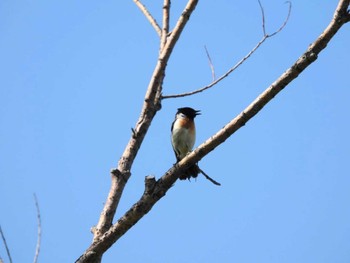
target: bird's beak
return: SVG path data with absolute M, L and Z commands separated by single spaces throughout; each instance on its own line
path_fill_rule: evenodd
M 201 115 L 200 110 L 196 110 L 195 112 L 196 116 L 199 115 Z

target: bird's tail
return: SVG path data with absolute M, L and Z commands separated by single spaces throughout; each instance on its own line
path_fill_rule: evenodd
M 189 180 L 192 178 L 197 178 L 199 173 L 203 174 L 205 178 L 212 182 L 214 184 L 219 186 L 222 185 L 207 175 L 204 171 L 199 168 L 198 164 L 194 164 L 194 165 L 190 167 L 181 175 L 179 177 L 180 180 L 184 180 L 188 179 Z

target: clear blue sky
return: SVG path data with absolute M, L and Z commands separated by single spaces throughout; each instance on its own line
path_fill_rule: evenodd
M 109 170 L 116 165 L 139 114 L 147 85 L 157 58 L 158 42 L 156 33 L 132 1 L 5 1 L 0 2 L 0 221 L 15 262 L 31 262 L 34 255 L 37 226 L 33 193 L 37 194 L 41 209 L 43 237 L 39 262 L 73 262 L 88 246 L 92 238 L 90 229 L 97 221 L 110 186 Z M 104 255 L 104 262 L 150 262 L 154 263 L 231 262 L 295 263 L 350 262 L 350 184 L 349 65 L 350 25 L 346 25 L 332 41 L 316 62 L 294 81 L 253 119 L 222 145 L 200 162 L 200 167 L 223 185 L 217 188 L 202 177 L 193 182 L 179 181 L 147 215 Z M 193 97 L 164 101 L 162 109 L 156 116 L 133 167 L 132 176 L 121 201 L 118 217 L 142 195 L 144 176 L 152 174 L 159 178 L 175 161 L 170 142 L 170 126 L 177 108 L 186 105 L 203 111 L 197 119 L 197 145 L 204 141 L 240 112 L 296 60 L 325 28 L 332 17 L 337 1 L 295 0 L 289 23 L 283 31 L 263 45 L 251 59 L 215 88 Z M 209 83 L 211 74 L 204 48 L 206 44 L 219 76 L 248 52 L 262 37 L 260 10 L 257 1 L 221 1 L 200 1 L 170 60 L 164 86 L 164 94 L 176 93 L 193 90 Z M 284 1 L 264 1 L 267 32 L 277 29 L 285 17 L 288 8 Z M 146 5 L 160 22 L 161 1 L 146 1 Z M 172 26 L 186 2 L 182 1 L 173 1 Z M 7 261 L 4 245 L 0 244 L 0 256 Z

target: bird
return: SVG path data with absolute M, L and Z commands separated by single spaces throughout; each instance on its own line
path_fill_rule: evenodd
M 178 109 L 171 127 L 171 142 L 177 161 L 178 162 L 184 158 L 188 153 L 192 151 L 195 142 L 196 136 L 196 130 L 194 120 L 195 117 L 201 114 L 199 110 L 195 110 L 189 107 L 183 107 Z M 180 180 L 190 179 L 191 177 L 196 178 L 199 172 L 199 168 L 196 163 L 185 171 L 183 175 L 179 176 Z

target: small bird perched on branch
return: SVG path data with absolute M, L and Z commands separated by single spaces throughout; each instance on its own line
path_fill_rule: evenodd
M 184 108 L 179 108 L 175 116 L 175 119 L 171 127 L 171 140 L 172 146 L 176 156 L 178 162 L 186 156 L 192 149 L 194 145 L 196 136 L 196 131 L 195 127 L 194 118 L 198 115 L 200 115 L 200 111 L 189 107 L 182 107 Z M 190 179 L 191 177 L 196 178 L 199 172 L 198 166 L 195 164 L 188 169 L 185 173 L 178 178 L 181 180 Z
M 194 118 L 198 115 L 200 115 L 200 110 L 195 110 L 189 107 L 182 107 L 184 108 L 179 108 L 175 116 L 175 119 L 171 127 L 171 140 L 172 146 L 176 156 L 177 162 L 184 158 L 192 149 L 194 145 L 196 137 L 196 131 L 195 127 Z M 201 170 L 197 164 L 195 164 L 188 168 L 178 179 L 183 180 L 197 177 L 199 173 L 202 173 L 205 177 L 207 179 L 216 185 L 221 185 L 211 178 L 202 170 Z

